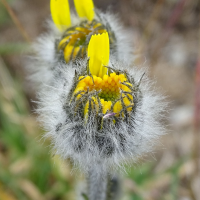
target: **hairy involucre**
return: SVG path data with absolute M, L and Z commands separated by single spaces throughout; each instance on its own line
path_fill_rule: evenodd
M 138 90 L 134 95 L 135 106 L 130 115 L 128 121 L 120 119 L 117 123 L 113 123 L 113 119 L 105 119 L 103 128 L 98 128 L 98 124 L 95 118 L 95 114 L 91 116 L 86 124 L 83 117 L 73 117 L 74 108 L 69 99 L 76 85 L 74 82 L 74 77 L 77 72 L 83 73 L 87 65 L 87 60 L 80 60 L 75 63 L 73 67 L 64 63 L 59 63 L 56 67 L 53 86 L 44 86 L 39 96 L 39 107 L 37 111 L 39 115 L 39 120 L 46 131 L 45 137 L 51 137 L 54 153 L 60 155 L 63 159 L 70 158 L 73 160 L 75 165 L 78 165 L 87 172 L 90 169 L 91 165 L 100 173 L 105 172 L 109 169 L 114 168 L 119 168 L 131 161 L 135 161 L 141 156 L 149 152 L 151 152 L 155 142 L 160 135 L 164 134 L 164 129 L 160 122 L 163 117 L 163 113 L 165 110 L 165 104 L 162 96 L 153 91 L 153 83 L 149 81 L 143 70 L 134 67 L 130 67 L 126 64 L 110 60 L 110 62 L 115 70 L 128 71 L 129 76 L 132 81 L 131 84 L 138 85 L 139 83 Z

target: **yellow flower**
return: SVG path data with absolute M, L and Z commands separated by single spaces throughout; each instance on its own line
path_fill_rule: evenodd
M 64 58 L 67 63 L 71 60 L 77 58 L 75 57 L 79 57 L 83 58 L 85 55 L 87 51 L 88 47 L 88 37 L 93 34 L 103 33 L 106 32 L 106 28 L 100 23 L 95 20 L 94 20 L 91 22 L 85 21 L 81 22 L 81 24 L 77 26 L 72 27 L 66 30 L 63 36 L 63 37 L 59 43 L 58 48 L 59 51 L 62 50 L 64 54 Z
M 74 4 L 77 12 L 80 18 L 87 19 L 81 21 L 80 24 L 73 26 L 71 23 L 69 4 L 67 0 L 51 0 L 51 12 L 53 20 L 58 29 L 62 32 L 64 32 L 62 37 L 58 44 L 57 48 L 58 52 L 62 51 L 64 58 L 67 63 L 77 57 L 83 58 L 87 53 L 88 45 L 91 35 L 103 33 L 107 31 L 111 39 L 110 42 L 111 44 L 114 43 L 115 38 L 113 32 L 111 31 L 109 26 L 105 25 L 100 21 L 94 19 L 95 14 L 94 9 L 94 5 L 92 0 L 74 0 Z
M 84 116 L 87 122 L 90 111 L 91 112 L 94 111 L 98 114 L 106 115 L 108 113 L 115 113 L 115 117 L 123 117 L 129 113 L 134 105 L 133 98 L 133 93 L 134 89 L 132 85 L 128 80 L 125 73 L 121 72 L 121 73 L 114 70 L 110 71 L 107 66 L 109 61 L 109 39 L 107 31 L 106 33 L 96 35 L 92 36 L 88 46 L 89 68 L 90 74 L 78 77 L 80 78 L 73 93 L 73 99 L 75 99 L 78 108 L 84 101 L 86 96 L 86 102 L 84 108 Z

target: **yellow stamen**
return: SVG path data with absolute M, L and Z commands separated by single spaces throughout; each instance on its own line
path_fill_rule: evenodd
M 108 34 L 106 31 L 105 33 L 96 35 L 93 35 L 90 40 L 88 47 L 88 56 L 90 60 L 89 61 L 89 68 L 92 75 L 95 75 L 102 78 L 107 72 L 107 68 L 103 66 L 107 66 L 109 62 L 109 39 Z
M 94 5 L 92 0 L 74 0 L 75 7 L 78 14 L 80 18 L 85 17 L 90 21 L 93 20 L 95 12 L 94 14 Z
M 51 0 L 50 5 L 50 7 L 52 18 L 55 24 L 60 31 L 63 31 L 65 28 L 70 26 L 71 24 L 70 11 L 69 7 L 68 0 Z

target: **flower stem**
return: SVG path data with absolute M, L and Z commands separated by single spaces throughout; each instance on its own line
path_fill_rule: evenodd
M 89 200 L 115 200 L 118 198 L 119 194 L 119 181 L 116 177 L 112 178 L 109 174 L 100 174 L 95 171 L 96 170 L 91 170 L 88 177 L 88 194 Z
M 100 174 L 95 171 L 97 170 L 92 170 L 89 172 L 88 179 L 88 194 L 89 200 L 106 200 L 107 192 L 107 180 L 108 182 L 107 175 L 105 174 Z
M 112 177 L 108 175 L 107 191 L 107 195 L 106 200 L 115 200 L 119 199 L 120 193 L 120 186 L 119 179 L 116 177 Z

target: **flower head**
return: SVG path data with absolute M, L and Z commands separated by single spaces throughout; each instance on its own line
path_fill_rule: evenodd
M 89 113 L 94 109 L 98 117 L 102 120 L 106 118 L 115 116 L 117 117 L 127 115 L 128 118 L 129 111 L 131 111 L 134 105 L 133 98 L 134 89 L 132 84 L 127 80 L 126 75 L 122 72 L 117 72 L 113 69 L 109 68 L 109 75 L 107 75 L 108 70 L 107 66 L 109 62 L 109 39 L 107 33 L 104 33 L 100 35 L 95 35 L 91 38 L 88 49 L 89 65 L 89 71 L 91 72 L 84 76 L 80 76 L 72 98 L 75 102 L 75 106 L 76 108 L 83 105 L 79 103 L 84 101 L 89 98 L 85 105 L 84 112 L 85 118 L 88 118 Z M 108 115 L 108 113 L 115 113 L 115 115 L 113 114 Z M 102 117 L 105 113 L 105 115 L 102 119 Z M 99 125 L 102 126 L 102 124 Z
M 109 168 L 115 168 L 130 160 L 136 160 L 138 157 L 151 150 L 154 143 L 153 140 L 163 133 L 163 129 L 159 122 L 162 113 L 165 105 L 161 102 L 163 98 L 150 90 L 150 84 L 146 77 L 143 77 L 144 71 L 136 68 L 130 68 L 125 64 L 119 62 L 115 59 L 109 58 L 109 42 L 108 33 L 101 34 L 92 36 L 88 48 L 88 60 L 81 60 L 76 62 L 74 68 L 67 68 L 63 66 L 57 68 L 61 76 L 56 77 L 54 89 L 43 91 L 40 96 L 40 106 L 38 112 L 47 132 L 46 136 L 52 136 L 55 152 L 65 158 L 70 157 L 77 164 L 87 171 L 92 165 L 100 172 L 105 171 Z
M 51 11 L 54 22 L 59 29 L 64 32 L 61 38 L 58 42 L 57 51 L 60 52 L 61 50 L 61 55 L 63 55 L 65 60 L 67 63 L 72 60 L 78 57 L 84 58 L 88 48 L 88 43 L 92 35 L 100 33 L 108 32 L 111 39 L 111 45 L 113 49 L 114 47 L 115 37 L 109 25 L 104 23 L 98 16 L 95 18 L 94 6 L 92 0 L 84 0 L 86 1 L 78 0 L 74 0 L 75 7 L 78 14 L 81 20 L 80 24 L 72 26 L 71 25 L 70 13 L 69 8 L 68 1 L 58 0 L 51 0 Z M 59 8 L 62 7 L 62 9 Z
M 95 34 L 100 34 L 108 31 L 111 38 L 111 47 L 114 48 L 115 39 L 114 34 L 109 27 L 107 27 L 100 22 L 96 20 L 91 20 L 93 21 L 84 21 L 82 22 L 78 25 L 71 27 L 67 29 L 66 30 L 62 36 L 61 40 L 58 43 L 57 51 L 62 53 L 60 54 L 64 56 L 64 58 L 67 63 L 72 60 L 76 58 L 82 58 L 86 55 L 88 47 L 88 44 L 91 36 Z
M 125 60 L 131 63 L 132 59 L 132 49 L 130 40 L 131 36 L 129 36 L 124 28 L 120 24 L 117 16 L 107 13 L 103 13 L 97 10 L 94 11 L 94 6 L 92 0 L 74 0 L 74 3 L 78 16 L 70 11 L 68 0 L 51 0 L 50 5 L 53 22 L 51 21 L 48 22 L 49 27 L 49 31 L 38 38 L 37 42 L 33 44 L 33 49 L 36 53 L 33 60 L 32 59 L 29 65 L 29 71 L 31 71 L 31 79 L 37 86 L 41 86 L 41 83 L 48 84 L 52 84 L 52 80 L 55 75 L 55 68 L 59 66 L 58 62 L 64 62 L 68 64 L 63 67 L 71 67 L 71 61 L 76 61 L 78 59 L 87 57 L 88 45 L 92 35 L 101 34 L 107 32 L 109 36 L 109 41 L 110 53 L 116 58 L 121 61 Z

